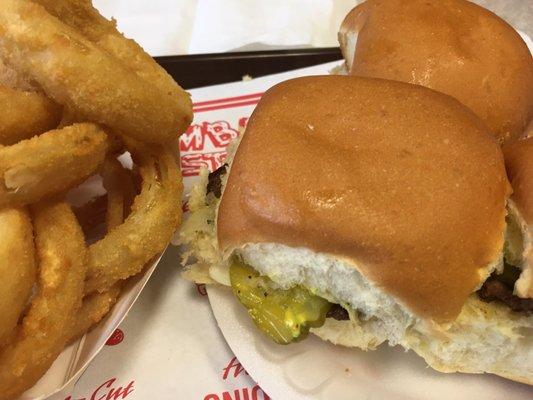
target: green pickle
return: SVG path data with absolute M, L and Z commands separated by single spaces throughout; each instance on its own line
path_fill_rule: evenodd
M 300 286 L 296 286 L 287 290 L 276 288 L 274 283 L 267 277 L 263 277 L 251 267 L 234 257 L 230 266 L 230 278 L 233 291 L 241 303 L 246 307 L 251 318 L 259 329 L 279 344 L 287 344 L 304 339 L 307 335 L 311 327 L 319 327 L 323 325 L 328 311 L 331 305 L 327 300 L 313 294 L 308 290 Z

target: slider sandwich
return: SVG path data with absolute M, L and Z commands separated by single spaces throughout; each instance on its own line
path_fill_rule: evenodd
M 180 234 L 189 249 L 185 276 L 197 282 L 228 286 L 262 332 L 283 345 L 303 339 L 310 332 L 334 344 L 370 350 L 386 343 L 415 351 L 434 369 L 445 372 L 491 373 L 533 384 L 531 270 L 524 259 L 531 247 L 526 220 L 532 207 L 530 195 L 509 200 L 511 193 L 501 149 L 482 120 L 454 98 L 423 87 L 400 82 L 345 76 L 316 76 L 288 80 L 269 89 L 258 104 L 239 143 L 235 144 L 225 166 L 210 174 L 203 173 L 202 182 L 192 189 L 189 200 L 191 213 Z M 505 296 L 486 289 L 494 281 L 506 286 Z M 519 181 L 526 176 L 519 171 L 512 181 Z
M 501 143 L 510 141 L 523 136 L 523 132 L 533 117 L 533 59 L 527 46 L 520 36 L 510 25 L 493 13 L 467 0 L 368 0 L 353 9 L 346 17 L 340 28 L 339 40 L 346 63 L 346 72 L 352 75 L 396 80 L 425 86 L 452 96 L 473 110 L 488 126 Z

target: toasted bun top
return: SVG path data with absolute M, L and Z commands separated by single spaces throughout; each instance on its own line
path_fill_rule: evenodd
M 527 224 L 533 225 L 533 137 L 527 139 L 521 140 L 505 145 L 502 149 L 504 153 L 506 169 L 513 190 L 512 199 Z
M 340 27 L 339 38 L 351 74 L 397 80 L 422 85 L 453 96 L 473 110 L 489 127 L 501 142 L 520 137 L 529 121 L 533 118 L 533 60 L 530 52 L 518 33 L 498 16 L 475 4 L 462 0 L 367 0 L 349 13 Z M 357 46 L 354 38 L 358 33 Z
M 218 211 L 217 230 L 219 245 L 226 256 L 235 249 L 248 243 L 279 243 L 334 255 L 347 260 L 367 278 L 418 315 L 442 322 L 455 319 L 470 292 L 476 289 L 487 274 L 486 267 L 496 260 L 502 251 L 506 200 L 510 192 L 501 151 L 484 124 L 471 111 L 452 98 L 422 87 L 399 82 L 344 76 L 321 76 L 294 79 L 279 84 L 265 93 L 253 114 L 234 158 Z

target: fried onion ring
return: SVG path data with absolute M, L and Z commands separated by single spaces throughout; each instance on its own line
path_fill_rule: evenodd
M 73 324 L 76 313 L 81 305 L 86 267 L 87 252 L 82 232 L 69 205 L 63 202 L 45 202 L 32 207 L 34 219 L 35 239 L 40 269 L 38 283 L 38 290 L 13 342 L 5 347 L 0 355 L 0 400 L 12 399 L 35 384 L 51 365 L 63 349 L 68 338 L 68 333 Z
M 33 237 L 33 228 L 27 211 L 22 209 L 2 209 L 0 213 L 0 315 L 0 346 L 6 343 L 7 339 L 17 325 L 30 297 L 36 278 L 36 270 Z
M 15 70 L 8 66 L 0 58 L 0 84 L 6 87 L 23 91 L 34 92 L 39 92 L 39 88 L 34 85 L 29 79 L 29 78 L 18 73 Z
M 95 293 L 84 298 L 83 303 L 77 314 L 74 324 L 69 333 L 69 343 L 73 342 L 78 339 L 100 322 L 109 312 L 116 302 L 122 287 L 122 282 L 119 282 L 103 293 Z
M 50 99 L 45 96 L 27 77 L 21 75 L 6 65 L 0 59 L 0 108 L 2 112 L 0 115 L 0 144 L 7 145 L 13 144 L 21 140 L 27 139 L 57 127 L 62 116 L 62 107 L 58 105 Z
M 42 94 L 35 92 L 23 91 L 10 88 L 6 86 L 0 86 L 0 108 L 2 111 L 0 114 L 0 144 L 9 145 L 13 144 L 21 140 L 30 138 L 34 136 L 55 128 L 59 123 L 61 116 L 61 108 L 52 101 Z
M 126 64 L 47 12 L 45 8 L 28 0 L 3 0 L 0 16 L 0 26 L 2 33 L 0 40 L 0 49 L 2 58 L 15 69 L 29 76 L 41 86 L 46 94 L 59 103 L 76 112 L 86 119 L 106 125 L 116 132 L 149 143 L 165 143 L 185 131 L 192 119 L 192 110 L 191 101 L 187 93 L 176 84 L 165 90 L 144 79 Z
M 183 97 L 183 92 L 170 75 L 132 39 L 125 38 L 117 29 L 116 22 L 105 18 L 95 9 L 90 0 L 33 0 L 33 2 L 42 5 L 50 13 L 72 28 L 80 32 L 88 39 L 124 63 L 140 77 L 156 86 L 162 91 L 170 93 L 177 98 Z
M 12 205 L 19 206 L 35 202 L 49 196 L 64 192 L 82 182 L 97 170 L 104 160 L 107 147 L 107 136 L 96 124 L 82 123 L 51 131 L 31 139 L 22 141 L 11 146 L 0 148 L 0 206 Z
M 181 206 L 180 202 L 182 189 L 181 174 L 174 157 L 167 149 L 160 148 L 149 151 L 143 151 L 129 148 L 143 178 L 141 191 L 134 201 L 131 213 L 123 223 L 111 231 L 102 239 L 89 247 L 89 257 L 88 278 L 86 284 L 86 293 L 101 292 L 105 291 L 118 281 L 125 279 L 141 271 L 145 264 L 151 259 L 163 251 L 170 240 L 181 219 Z

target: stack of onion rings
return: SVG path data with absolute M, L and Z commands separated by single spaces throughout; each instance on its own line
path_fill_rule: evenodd
M 68 332 L 74 321 L 75 313 L 81 305 L 85 277 L 87 252 L 84 238 L 78 223 L 68 204 L 53 201 L 33 206 L 33 222 L 35 234 L 35 244 L 39 266 L 39 275 L 36 294 L 27 313 L 24 317 L 12 342 L 5 346 L 0 356 L 0 399 L 9 399 L 29 388 L 44 374 L 63 349 L 68 339 Z
M 81 336 L 106 316 L 117 300 L 125 281 L 143 270 L 144 266 L 164 250 L 181 220 L 181 175 L 172 149 L 178 136 L 188 127 L 192 118 L 192 105 L 188 94 L 135 42 L 125 38 L 117 31 L 115 23 L 102 17 L 88 0 L 3 0 L 0 12 L 0 104 L 5 111 L 0 117 L 0 306 L 0 400 L 14 398 L 35 384 L 67 344 Z M 73 208 L 66 200 L 69 192 L 92 176 L 100 176 L 106 193 Z M 130 152 L 134 163 L 133 168 L 125 168 L 117 159 L 125 150 Z M 98 238 L 96 227 L 104 227 Z

